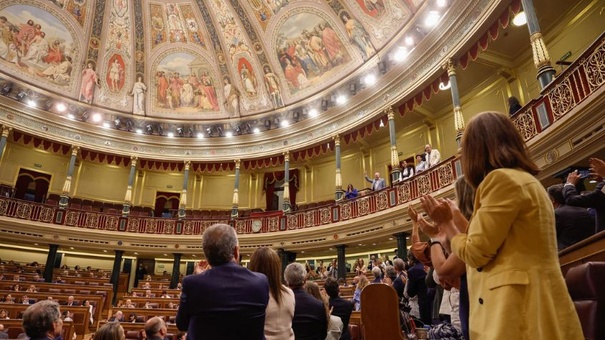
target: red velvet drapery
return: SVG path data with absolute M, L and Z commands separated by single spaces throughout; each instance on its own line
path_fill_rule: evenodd
M 277 172 L 265 173 L 264 179 L 264 184 L 263 188 L 266 194 L 266 210 L 270 209 L 275 187 L 275 182 L 284 180 L 285 176 L 285 171 L 275 171 Z M 296 201 L 296 195 L 299 188 L 299 169 L 293 169 L 289 171 L 289 185 L 290 201 L 292 206 L 294 206 Z
M 171 202 L 171 210 L 175 211 L 179 208 L 180 198 L 180 193 L 160 192 L 156 192 L 155 208 L 154 213 L 155 217 L 162 217 L 167 200 Z
M 15 198 L 21 199 L 25 199 L 26 194 L 34 195 L 34 202 L 43 202 L 44 198 L 45 198 L 48 191 L 51 175 L 45 174 L 30 170 L 24 169 L 20 169 L 17 181 L 15 185 Z M 28 192 L 28 188 L 33 181 L 35 184 L 35 192 Z

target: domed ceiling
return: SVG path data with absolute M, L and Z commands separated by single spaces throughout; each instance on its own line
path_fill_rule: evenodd
M 302 100 L 334 84 L 353 72 L 385 46 L 413 17 L 427 0 L 335 0 L 329 1 L 297 0 L 189 0 L 185 1 L 73 0 L 36 1 L 30 0 L 4 0 L 0 5 L 2 38 L 0 44 L 3 72 L 61 95 L 98 106 L 148 117 L 193 120 L 220 119 L 249 116 L 277 109 Z

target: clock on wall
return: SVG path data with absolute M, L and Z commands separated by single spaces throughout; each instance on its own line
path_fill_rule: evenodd
M 256 219 L 252 221 L 252 231 L 255 233 L 257 233 L 261 231 L 262 225 L 262 221 L 260 219 Z

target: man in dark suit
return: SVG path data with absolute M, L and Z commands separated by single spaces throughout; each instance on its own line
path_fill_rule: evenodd
M 353 302 L 343 299 L 339 295 L 339 286 L 337 281 L 333 278 L 328 277 L 325 281 L 324 288 L 326 292 L 329 297 L 329 305 L 332 310 L 332 315 L 340 317 L 343 324 L 343 329 L 339 340 L 351 340 L 350 334 L 348 328 L 350 317 L 353 310 L 354 306 Z
M 74 300 L 74 296 L 68 296 L 67 300 L 64 305 L 69 306 L 79 306 L 79 304 L 75 301 Z
M 555 209 L 556 228 L 557 236 L 558 250 L 561 250 L 573 244 L 594 234 L 595 221 L 586 208 L 577 207 L 566 205 L 563 195 L 563 184 L 559 184 L 548 187 L 547 191 Z
M 397 257 L 394 261 L 394 267 L 397 272 L 397 277 L 393 282 L 393 287 L 396 291 L 400 300 L 404 295 L 403 296 L 405 285 L 404 279 L 405 277 L 404 271 L 405 269 L 405 264 L 403 260 Z
M 596 220 L 594 233 L 595 233 L 605 230 L 605 194 L 603 190 L 605 182 L 600 182 L 593 191 L 581 195 L 577 192 L 576 187 L 577 183 L 583 178 L 576 170 L 568 174 L 567 181 L 563 188 L 563 195 L 565 199 L 565 205 L 587 208 L 594 208 L 596 212 Z
M 284 278 L 287 284 L 294 292 L 295 300 L 295 305 L 294 316 L 292 320 L 292 327 L 296 340 L 324 340 L 327 335 L 327 325 L 328 321 L 325 307 L 323 303 L 306 292 L 303 287 L 305 282 L 306 272 L 304 268 L 300 263 L 295 262 L 289 264 L 284 271 Z
M 371 187 L 373 191 L 378 191 L 383 189 L 387 186 L 384 179 L 380 177 L 380 173 L 376 172 L 373 179 L 369 178 L 365 172 L 364 176 L 367 182 L 371 183 Z
M 203 272 L 196 267 L 196 274 L 190 275 L 184 278 L 182 284 L 182 292 L 176 322 L 180 331 L 187 331 L 188 339 L 241 339 L 260 340 L 264 339 L 265 312 L 269 299 L 269 290 L 268 281 L 265 275 L 253 272 L 238 265 L 239 253 L 239 247 L 236 233 L 233 227 L 223 224 L 215 224 L 205 231 L 202 238 L 202 245 L 205 256 L 211 268 Z

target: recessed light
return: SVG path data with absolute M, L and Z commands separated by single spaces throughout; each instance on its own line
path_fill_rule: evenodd
M 229 132 L 226 132 L 225 136 L 229 138 L 233 137 L 233 133 L 231 131 L 227 131 Z
M 110 128 L 110 126 L 109 122 L 103 122 L 102 126 L 105 128 Z
M 527 19 L 526 15 L 524 11 L 522 11 L 515 15 L 515 16 L 512 21 L 515 26 L 522 26 L 526 24 L 527 23 Z
M 73 114 L 69 113 L 67 116 L 68 118 L 73 120 L 75 117 Z
M 447 1 L 445 0 L 437 0 L 437 6 L 440 7 L 445 7 L 447 5 Z
M 134 255 L 138 255 L 138 252 L 134 252 Z
M 389 240 L 393 240 L 392 236 L 391 238 L 390 236 Z
M 169 256 L 166 254 L 164 254 L 164 256 Z
M 347 99 L 348 98 L 344 95 L 339 95 L 336 99 L 336 103 L 340 105 L 342 105 L 342 104 L 346 103 Z
M 62 112 L 64 112 L 67 108 L 67 106 L 63 103 L 58 103 L 56 107 L 57 111 Z
M 409 235 L 407 238 L 406 236 L 406 240 L 409 240 L 410 239 Z
M 285 120 L 282 120 L 280 124 L 282 127 L 288 127 L 289 125 L 289 121 Z
M 97 113 L 95 113 L 94 115 L 93 113 L 92 120 L 94 122 L 99 122 L 103 119 L 102 118 L 101 114 Z
M 405 41 L 406 45 L 411 46 L 414 44 L 414 38 L 411 36 L 407 36 L 405 39 Z
M 27 105 L 31 107 L 36 107 L 36 103 L 35 101 L 30 99 L 30 100 L 27 101 Z
M 194 255 L 193 253 L 192 257 L 196 257 L 195 253 Z
M 102 251 L 105 253 L 107 253 L 107 250 L 105 249 Z
M 168 132 L 167 135 L 167 137 L 172 138 L 174 137 L 174 133 L 172 132 Z
M 143 132 L 143 130 L 141 129 L 136 129 L 136 133 L 138 134 L 142 134 Z
M 73 248 L 75 247 L 70 247 L 71 250 L 75 249 Z
M 429 27 L 433 27 L 434 26 L 439 22 L 440 16 L 439 12 L 435 11 L 430 11 L 427 16 L 425 20 L 425 25 Z
M 197 135 L 197 138 L 201 139 L 205 137 L 204 136 L 203 133 L 199 132 Z
M 407 57 L 409 52 L 408 51 L 405 47 L 398 47 L 393 56 L 393 57 L 396 62 L 400 62 L 404 61 Z
M 260 133 L 260 129 L 257 127 L 253 129 L 253 133 L 256 134 Z
M 373 74 L 369 74 L 364 77 L 364 83 L 367 85 L 371 85 L 375 84 L 376 80 L 376 76 Z
M 312 117 L 316 117 L 318 114 L 318 110 L 314 109 L 311 109 L 309 112 L 309 116 Z
M 38 243 L 34 243 L 35 247 L 36 246 L 40 245 Z

